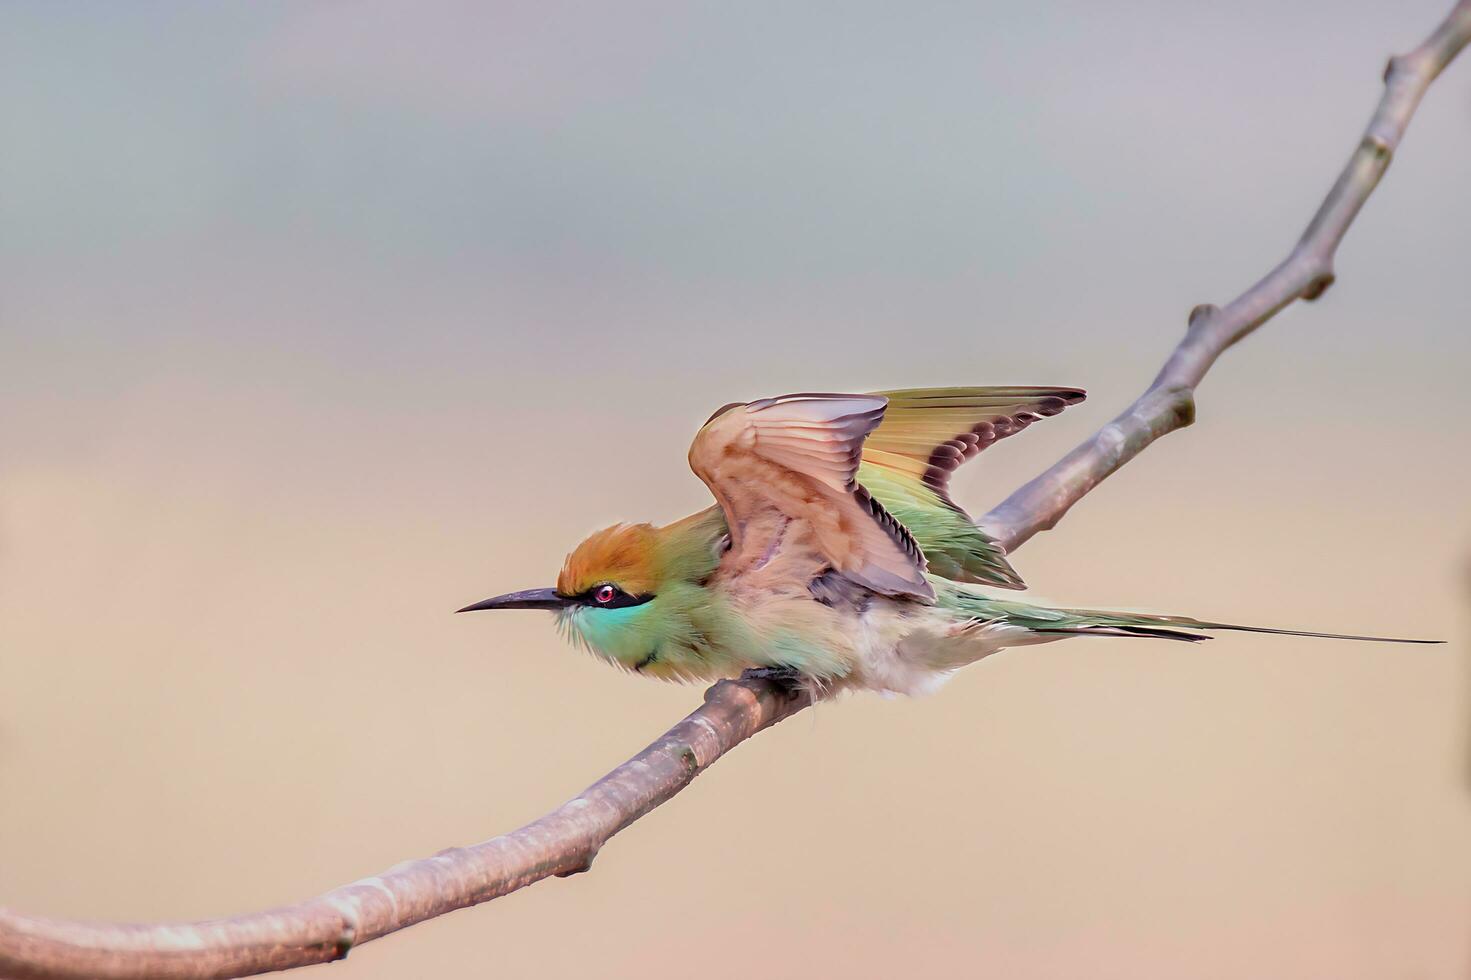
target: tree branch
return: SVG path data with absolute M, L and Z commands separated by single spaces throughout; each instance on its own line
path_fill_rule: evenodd
M 352 947 L 447 912 L 495 899 L 550 876 L 568 876 L 588 869 L 605 841 L 682 790 L 701 772 L 745 739 L 807 706 L 811 702 L 767 681 L 744 680 L 719 682 L 707 691 L 703 705 L 638 754 L 557 809 L 508 835 L 398 865 L 380 875 L 342 886 L 295 906 L 219 920 L 175 925 L 115 925 L 82 923 L 23 916 L 0 909 L 0 978 L 215 978 L 243 976 L 344 958 Z
M 1149 387 L 1132 405 L 1079 446 L 983 517 L 980 522 L 1008 550 L 1017 548 L 1040 531 L 1052 529 L 1077 501 L 1157 439 L 1194 421 L 1194 390 L 1220 355 L 1297 299 L 1315 300 L 1334 282 L 1333 259 L 1342 238 L 1385 172 L 1424 93 L 1439 74 L 1471 40 L 1471 0 L 1460 0 L 1436 30 L 1411 53 L 1391 58 L 1384 72 L 1384 93 L 1354 153 L 1290 254 L 1263 278 L 1223 308 L 1203 304 L 1191 311 L 1187 333 Z
M 0 976 L 11 978 L 224 978 L 279 970 L 342 958 L 354 946 L 442 914 L 499 897 L 547 877 L 586 871 L 606 840 L 682 790 L 693 778 L 745 739 L 805 708 L 809 702 L 763 680 L 721 681 L 705 693 L 705 704 L 642 751 L 557 810 L 507 835 L 404 864 L 294 906 L 208 922 L 153 925 L 94 924 L 33 917 L 0 909 Z M 1012 549 L 1056 523 L 1086 493 L 1155 440 L 1193 420 L 1193 391 L 1220 354 L 1298 298 L 1314 299 L 1333 282 L 1332 260 L 1340 240 L 1386 169 L 1426 88 L 1471 39 L 1471 0 L 1460 0 L 1444 22 L 1414 51 L 1389 61 L 1384 94 L 1357 149 L 1295 248 L 1281 264 L 1225 308 L 1196 307 L 1186 335 L 1145 393 L 1119 417 L 984 517 L 983 523 Z

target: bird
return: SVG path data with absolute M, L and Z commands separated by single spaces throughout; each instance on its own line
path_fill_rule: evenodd
M 1026 588 L 1002 547 L 951 498 L 948 482 L 959 466 L 995 443 L 1085 400 L 1085 391 L 1067 386 L 907 388 L 862 394 L 800 393 L 724 405 L 699 429 L 688 452 L 689 465 L 715 498 L 715 505 L 669 524 L 620 523 L 591 534 L 568 555 L 553 587 L 506 593 L 457 610 L 550 609 L 565 637 L 611 665 L 651 678 L 689 682 L 751 676 L 771 679 L 817 698 L 859 689 L 900 696 L 932 693 L 959 669 L 1002 649 L 1083 637 L 1132 637 L 1198 643 L 1214 631 L 1241 631 L 1389 642 L 1436 642 L 1243 626 L 1178 616 L 1035 605 L 989 594 Z

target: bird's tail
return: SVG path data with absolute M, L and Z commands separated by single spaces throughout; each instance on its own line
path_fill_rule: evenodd
M 1207 633 L 1215 631 L 1233 631 L 1358 641 L 1419 644 L 1437 644 L 1445 641 L 1435 640 L 1294 630 L 1203 621 L 1188 617 L 1073 609 L 1047 610 L 1063 614 L 1058 620 L 1017 623 L 1042 634 L 1125 636 L 1142 636 L 1193 642 L 1212 639 Z

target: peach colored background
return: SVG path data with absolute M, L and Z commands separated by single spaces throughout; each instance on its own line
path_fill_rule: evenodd
M 569 652 L 538 613 L 453 617 L 449 610 L 492 593 L 550 583 L 564 551 L 587 531 L 620 518 L 672 519 L 707 499 L 682 459 L 693 428 L 719 403 L 791 390 L 972 383 L 1067 383 L 1089 387 L 1091 402 L 993 451 L 959 480 L 958 497 L 979 512 L 1107 419 L 1146 383 L 1195 302 L 1227 300 L 1286 251 L 1345 158 L 1374 102 L 1383 58 L 1426 34 L 1448 3 L 1140 4 L 698 5 L 390 4 L 376 1 L 223 6 L 12 3 L 0 10 L 0 875 L 0 903 L 36 913 L 132 920 L 223 915 L 291 901 L 411 858 L 508 829 L 564 800 L 691 708 L 699 691 L 638 682 Z M 767 732 L 605 849 L 594 870 L 360 948 L 334 977 L 875 977 L 1462 978 L 1471 967 L 1466 635 L 1471 424 L 1465 257 L 1471 253 L 1471 69 L 1458 63 L 1432 91 L 1387 179 L 1351 233 L 1325 300 L 1293 309 L 1221 363 L 1199 394 L 1200 423 L 1158 445 L 1016 558 L 1040 596 L 1254 623 L 1446 637 L 1437 649 L 1229 635 L 1204 646 L 1083 641 L 994 657 L 927 701 L 846 700 Z

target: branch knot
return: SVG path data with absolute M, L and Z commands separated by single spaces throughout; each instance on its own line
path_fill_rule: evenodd
M 1389 139 L 1383 135 L 1371 129 L 1365 135 L 1361 143 L 1377 160 L 1387 160 L 1392 157 L 1394 149 Z
M 1314 276 L 1303 290 L 1300 297 L 1306 301 L 1313 301 L 1319 298 L 1336 280 L 1334 273 L 1330 270 Z
M 1219 307 L 1209 303 L 1202 303 L 1193 307 L 1188 316 L 1187 327 L 1192 330 L 1204 327 L 1220 311 Z

